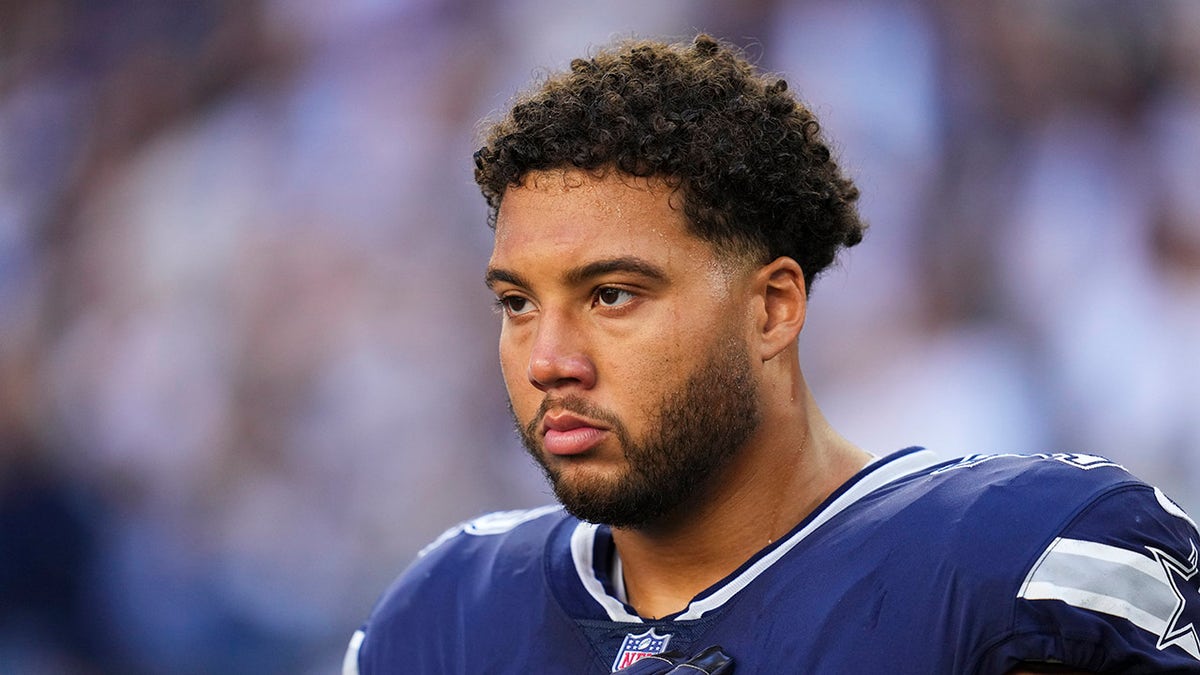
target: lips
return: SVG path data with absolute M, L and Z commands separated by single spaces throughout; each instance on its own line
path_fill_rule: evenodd
M 543 419 L 543 446 L 548 453 L 559 456 L 571 456 L 581 454 L 590 450 L 600 443 L 608 432 L 605 428 L 594 422 L 565 411 L 563 412 L 548 412 Z

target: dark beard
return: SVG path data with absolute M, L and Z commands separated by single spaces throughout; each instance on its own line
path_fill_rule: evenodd
M 759 426 L 760 412 L 748 356 L 744 344 L 732 339 L 716 343 L 707 360 L 698 367 L 681 387 L 667 394 L 659 404 L 656 414 L 647 428 L 654 431 L 635 442 L 620 419 L 575 395 L 558 398 L 547 397 L 526 427 L 517 422 L 517 430 L 527 450 L 546 475 L 557 498 L 569 513 L 582 520 L 625 528 L 643 528 L 669 516 L 702 491 L 730 461 Z M 626 463 L 626 472 L 612 480 L 566 481 L 555 467 L 550 466 L 542 450 L 538 431 L 543 415 L 551 408 L 567 410 L 607 425 L 620 443 Z

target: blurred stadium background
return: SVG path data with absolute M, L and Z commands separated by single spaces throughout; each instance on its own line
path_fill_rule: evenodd
M 810 382 L 836 426 L 876 454 L 919 443 L 942 453 L 1072 451 L 1108 455 L 1160 486 L 1194 513 L 1200 510 L 1200 6 L 1188 1 L 926 2 L 434 0 L 6 0 L 0 3 L 0 673 L 336 673 L 344 645 L 389 581 L 444 527 L 484 511 L 536 505 L 552 499 L 510 432 L 494 351 L 497 322 L 480 277 L 491 239 L 470 172 L 478 120 L 498 110 L 531 77 L 611 38 L 633 35 L 689 38 L 700 29 L 743 45 L 765 69 L 781 72 L 819 115 L 863 193 L 869 238 L 817 284 L 801 347 Z

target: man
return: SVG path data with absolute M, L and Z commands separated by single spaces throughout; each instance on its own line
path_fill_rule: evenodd
M 865 230 L 854 209 L 858 190 L 840 174 L 812 114 L 788 94 L 785 83 L 760 76 L 736 51 L 702 35 L 689 45 L 626 44 L 581 60 L 519 101 L 491 130 L 476 158 L 476 177 L 491 208 L 496 240 L 486 277 L 502 311 L 500 358 L 518 432 L 563 506 L 496 514 L 456 527 L 426 549 L 383 599 L 347 653 L 345 673 L 730 673 L 1200 672 L 1197 534 L 1194 523 L 1166 497 L 1102 458 L 1082 455 L 976 456 L 939 464 L 920 448 L 876 458 L 838 435 L 825 421 L 804 382 L 796 346 L 813 280 Z

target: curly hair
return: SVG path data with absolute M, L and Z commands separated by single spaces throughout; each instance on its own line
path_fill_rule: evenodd
M 538 88 L 519 97 L 509 112 L 486 131 L 483 146 L 475 154 L 475 178 L 490 208 L 489 223 L 493 228 L 506 189 L 521 185 L 528 172 L 572 167 L 598 174 L 613 169 L 634 176 L 660 178 L 682 193 L 683 211 L 692 233 L 724 250 L 750 256 L 760 265 L 781 256 L 793 257 L 803 270 L 807 288 L 833 261 L 839 249 L 860 243 L 866 228 L 855 208 L 859 190 L 842 174 L 821 134 L 816 117 L 787 91 L 786 81 L 760 74 L 737 49 L 701 33 L 690 45 L 644 41 L 628 42 L 571 63 L 570 70 L 547 78 Z

